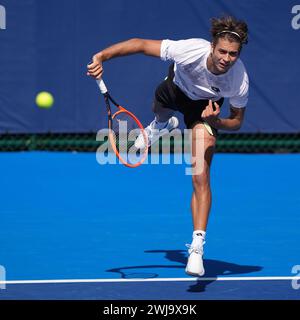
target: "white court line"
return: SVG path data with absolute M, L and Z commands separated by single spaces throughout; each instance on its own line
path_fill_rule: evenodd
M 67 279 L 45 280 L 14 280 L 0 281 L 0 284 L 40 284 L 73 283 L 99 283 L 120 282 L 118 283 L 127 282 L 161 282 L 184 281 L 256 281 L 261 280 L 265 281 L 272 280 L 300 280 L 300 276 L 286 276 L 274 277 L 271 276 L 267 277 L 206 277 L 208 278 L 203 277 L 177 278 L 161 278 L 139 279 Z

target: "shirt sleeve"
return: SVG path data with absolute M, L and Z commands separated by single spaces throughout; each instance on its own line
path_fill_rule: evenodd
M 163 61 L 172 60 L 174 59 L 174 49 L 171 47 L 174 47 L 174 41 L 167 39 L 168 40 L 163 40 L 161 44 L 161 49 L 160 54 L 161 58 Z
M 242 83 L 237 94 L 237 95 L 234 96 L 229 98 L 229 102 L 232 107 L 237 108 L 245 108 L 248 102 L 249 86 L 249 81 L 247 73 L 245 71 Z
M 189 63 L 199 58 L 199 54 L 205 49 L 207 45 L 206 41 L 202 39 L 192 38 L 193 39 L 178 40 L 176 41 L 167 39 L 162 41 L 161 46 L 160 58 L 164 61 L 170 60 L 173 61 L 177 64 Z

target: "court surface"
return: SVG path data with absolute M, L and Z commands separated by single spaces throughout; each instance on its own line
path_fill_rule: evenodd
M 299 241 L 300 211 L 299 170 L 300 154 L 263 155 L 259 154 L 216 154 L 213 161 L 212 176 L 213 203 L 205 247 L 205 277 L 199 279 L 187 276 L 184 271 L 187 256 L 185 244 L 191 242 L 192 224 L 190 212 L 190 198 L 192 190 L 191 176 L 186 175 L 187 164 L 154 164 L 132 169 L 119 165 L 98 165 L 95 153 L 18 152 L 20 153 L 0 153 L 1 187 L 0 215 L 1 219 L 0 248 L 1 279 L 0 300 L 13 299 L 86 299 L 117 300 L 162 299 L 166 300 L 249 299 L 300 299 L 300 258 Z

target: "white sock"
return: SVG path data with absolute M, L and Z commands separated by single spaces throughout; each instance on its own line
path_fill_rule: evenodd
M 205 238 L 206 232 L 202 230 L 195 230 L 193 233 L 193 237 L 192 246 L 196 246 L 198 245 L 202 246 L 205 240 Z
M 157 118 L 155 116 L 154 128 L 157 129 L 161 130 L 162 129 L 165 127 L 166 127 L 167 124 L 169 120 L 168 120 L 165 122 L 159 122 L 155 119 Z

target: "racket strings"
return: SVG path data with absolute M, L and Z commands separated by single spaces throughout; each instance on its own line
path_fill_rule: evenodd
M 112 141 L 120 159 L 124 163 L 131 165 L 137 164 L 143 161 L 147 154 L 148 148 L 147 141 L 147 137 L 145 131 L 131 115 L 125 111 L 116 113 L 114 116 L 112 122 Z M 137 145 L 137 139 L 139 142 Z

